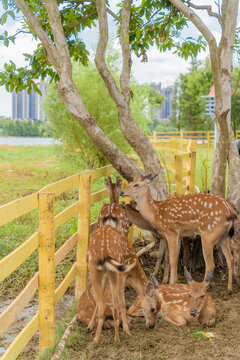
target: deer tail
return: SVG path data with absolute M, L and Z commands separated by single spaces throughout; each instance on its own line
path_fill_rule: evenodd
M 98 260 L 98 264 L 97 268 L 98 270 L 102 270 L 105 268 L 113 272 L 127 272 L 131 270 L 136 264 L 136 260 L 129 264 L 122 264 L 110 257 L 105 257 L 107 258 L 100 259 Z

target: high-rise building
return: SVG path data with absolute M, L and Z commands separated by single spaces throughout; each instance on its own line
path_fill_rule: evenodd
M 151 83 L 150 86 L 157 91 L 163 95 L 166 99 L 162 104 L 162 107 L 156 108 L 154 109 L 156 117 L 161 121 L 168 121 L 168 119 L 171 114 L 171 102 L 173 97 L 174 91 L 174 86 L 169 86 L 165 88 L 161 88 L 161 83 Z
M 15 122 L 16 120 L 20 121 L 35 120 L 47 121 L 43 112 L 41 104 L 42 102 L 42 98 L 39 94 L 33 91 L 28 95 L 26 88 L 24 90 L 17 93 L 14 91 L 12 94 L 12 118 Z M 39 86 L 43 96 L 46 92 L 46 85 L 40 84 Z

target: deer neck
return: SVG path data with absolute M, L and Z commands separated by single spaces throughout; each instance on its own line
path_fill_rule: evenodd
M 141 214 L 148 222 L 153 223 L 154 219 L 155 215 L 154 217 L 155 210 L 154 206 L 156 202 L 152 197 L 149 187 L 144 193 L 136 197 L 137 206 Z

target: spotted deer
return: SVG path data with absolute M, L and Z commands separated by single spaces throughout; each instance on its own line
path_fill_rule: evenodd
M 91 283 L 83 293 L 80 298 L 77 305 L 77 314 L 78 318 L 84 325 L 88 325 L 91 320 L 95 310 L 96 304 L 96 297 L 94 293 Z M 112 310 L 113 307 L 112 302 L 111 292 L 107 286 L 104 292 L 105 314 L 104 323 L 103 327 L 107 329 L 113 327 L 113 323 Z M 94 327 L 96 327 L 96 323 L 95 321 Z
M 98 218 L 98 227 L 105 224 L 108 224 L 114 227 L 118 226 L 118 230 L 125 236 L 128 237 L 129 227 L 131 224 L 135 224 L 139 228 L 144 230 L 151 231 L 155 239 L 159 239 L 159 234 L 153 226 L 146 220 L 143 217 L 140 213 L 136 208 L 136 204 L 133 200 L 128 204 L 122 203 L 120 206 L 119 199 L 121 191 L 122 182 L 118 175 L 116 179 L 116 183 L 113 183 L 110 176 L 103 181 L 108 191 L 109 196 L 110 200 L 110 204 L 104 204 Z M 159 249 L 157 253 L 157 260 L 155 268 L 153 274 L 156 275 L 158 271 L 161 262 L 164 257 L 164 273 L 163 281 L 164 283 L 168 282 L 169 272 L 168 250 L 165 239 L 161 239 L 160 242 Z M 119 224 L 117 220 L 120 214 L 122 219 L 121 223 L 123 227 L 122 229 L 119 229 Z M 163 256 L 166 252 L 166 257 Z
M 194 281 L 185 266 L 184 270 L 186 279 L 189 284 L 159 284 L 158 288 L 155 292 L 155 296 L 157 299 L 158 305 L 160 309 L 157 317 L 161 317 L 177 326 L 187 325 L 192 323 L 194 324 L 199 323 L 211 327 L 215 325 L 216 309 L 215 303 L 211 296 L 207 291 L 207 288 L 213 276 L 213 270 L 211 269 L 203 282 L 198 282 Z M 129 308 L 128 313 L 131 316 L 143 316 L 140 300 L 138 296 L 131 307 Z
M 125 284 L 132 286 L 140 297 L 144 314 L 146 321 L 146 327 L 153 328 L 156 320 L 154 314 L 158 311 L 154 294 L 154 284 L 147 280 L 146 276 L 139 262 L 134 249 L 127 239 L 119 233 L 116 229 L 109 225 L 105 225 L 97 229 L 92 235 L 87 255 L 87 261 L 89 269 L 92 286 L 96 299 L 96 307 L 93 315 L 88 325 L 88 329 L 92 330 L 94 326 L 97 316 L 97 328 L 94 343 L 98 343 L 100 338 L 104 320 L 105 309 L 104 296 L 104 292 L 107 280 L 110 284 L 113 307 L 113 314 L 115 333 L 114 341 L 119 343 L 119 308 L 121 312 L 122 325 L 124 332 L 130 335 L 127 319 L 125 305 L 125 299 L 124 292 Z
M 110 203 L 104 203 L 98 217 L 98 227 L 105 225 L 109 225 L 117 229 L 123 236 L 127 237 L 129 232 L 129 228 L 130 224 L 127 216 L 122 204 L 119 204 L 119 198 L 121 190 L 122 181 L 118 175 L 116 179 L 116 183 L 112 183 L 110 176 L 103 181 L 108 191 L 110 199 Z
M 199 234 L 201 238 L 203 252 L 205 263 L 205 278 L 211 269 L 214 269 L 213 248 L 215 244 L 219 244 L 226 258 L 228 269 L 228 292 L 231 293 L 232 289 L 232 281 L 233 261 L 230 246 L 230 239 L 234 233 L 234 221 L 237 217 L 237 213 L 229 202 L 220 197 L 205 193 L 190 194 L 186 195 L 172 197 L 163 201 L 157 201 L 153 199 L 150 192 L 149 185 L 157 175 L 153 176 L 151 174 L 141 178 L 136 178 L 121 192 L 121 196 L 136 197 L 137 206 L 142 216 L 151 223 L 154 228 L 166 238 L 169 250 L 170 272 L 170 283 L 173 284 L 177 282 L 177 268 L 180 244 L 179 241 L 180 236 L 190 236 Z

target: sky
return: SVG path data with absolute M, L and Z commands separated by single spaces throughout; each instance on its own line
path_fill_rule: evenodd
M 180 73 L 185 73 L 189 67 L 190 60 L 186 61 L 169 51 L 161 54 L 156 47 L 152 47 L 148 53 L 148 62 L 142 63 L 135 55 L 131 56 L 133 61 L 132 70 L 133 77 L 141 84 L 144 83 L 161 82 L 162 87 L 173 85 Z M 36 47 L 36 43 L 29 35 L 23 34 L 17 38 L 15 44 L 10 44 L 8 48 L 0 44 L 0 72 L 3 68 L 3 65 L 11 60 L 16 63 L 17 67 L 26 65 L 24 58 L 23 53 L 31 53 Z M 12 102 L 12 98 L 11 94 L 7 93 L 4 86 L 0 86 L 0 116 L 11 117 L 12 111 L 11 106 Z M 98 36 L 96 28 L 93 30 L 87 29 L 84 33 L 82 37 L 86 44 L 89 50 L 93 51 L 95 49 Z M 215 20 L 216 19 L 209 18 L 206 11 L 201 11 L 201 16 L 205 23 L 211 30 L 218 42 L 220 38 L 220 28 Z M 7 30 L 9 34 L 14 34 L 19 27 L 20 29 L 20 23 L 11 21 L 3 26 L 0 25 L 0 34 L 5 30 Z M 199 34 L 197 29 L 191 24 L 185 32 L 185 36 L 198 36 Z M 199 53 L 198 60 L 202 60 L 208 56 L 208 51 Z M 111 21 L 109 22 L 110 34 L 112 33 L 113 29 Z M 194 4 L 201 3 L 202 5 L 202 0 L 195 0 Z M 119 0 L 111 0 L 114 9 L 114 4 Z M 0 17 L 3 10 L 0 2 Z M 238 27 L 240 17 L 238 13 Z M 206 4 L 212 1 L 206 0 Z

